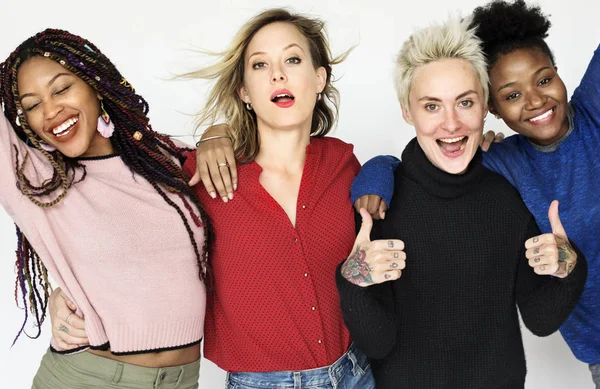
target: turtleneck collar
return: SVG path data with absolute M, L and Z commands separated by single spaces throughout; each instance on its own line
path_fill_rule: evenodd
M 409 142 L 402 155 L 402 165 L 408 178 L 414 181 L 424 188 L 428 193 L 434 196 L 444 198 L 453 198 L 458 197 L 470 191 L 473 186 L 478 185 L 485 169 L 482 164 L 482 153 L 479 148 L 464 174 L 450 174 L 438 168 L 431 163 L 420 146 L 416 137 Z

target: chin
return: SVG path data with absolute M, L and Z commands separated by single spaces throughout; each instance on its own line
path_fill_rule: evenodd
M 469 165 L 469 163 L 453 163 L 449 164 L 447 163 L 442 166 L 441 165 L 441 169 L 450 174 L 452 174 L 456 175 L 464 173 L 467 169 Z
M 81 157 L 86 153 L 87 149 L 88 148 L 82 147 L 70 147 L 66 146 L 68 147 L 57 147 L 57 149 L 60 153 L 69 158 L 77 158 Z
M 470 148 L 468 144 L 462 155 L 455 158 L 450 158 L 441 153 L 440 152 L 437 156 L 436 166 L 440 169 L 450 174 L 461 174 L 465 172 L 474 157 L 476 150 L 471 147 Z

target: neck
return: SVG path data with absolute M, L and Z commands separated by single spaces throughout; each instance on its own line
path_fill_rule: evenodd
M 277 129 L 259 124 L 258 130 L 260 141 L 260 149 L 256 158 L 256 162 L 264 169 L 291 170 L 302 170 L 306 156 L 306 148 L 310 141 L 310 122 L 307 126 L 303 126 L 295 128 L 281 129 Z
M 88 149 L 80 156 L 85 158 L 94 157 L 100 157 L 110 155 L 115 153 L 114 147 L 111 143 L 110 138 L 106 138 L 102 137 L 98 132 L 92 140 Z

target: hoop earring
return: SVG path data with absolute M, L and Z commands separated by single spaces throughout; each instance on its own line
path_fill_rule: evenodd
M 322 94 L 323 93 L 319 92 L 317 94 L 317 101 L 323 100 L 322 99 Z
M 246 103 L 246 105 L 245 106 L 248 111 L 252 111 L 253 109 L 252 105 L 250 104 L 252 103 Z
M 112 123 L 110 117 L 106 111 L 103 105 L 103 101 L 100 99 L 100 110 L 101 112 L 98 118 L 98 123 L 97 130 L 103 138 L 107 138 L 111 137 L 115 129 L 114 123 Z

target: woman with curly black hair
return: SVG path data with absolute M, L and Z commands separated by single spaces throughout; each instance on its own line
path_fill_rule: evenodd
M 471 24 L 478 27 L 477 34 L 482 41 L 490 78 L 489 110 L 518 134 L 494 145 L 483 157 L 486 167 L 506 177 L 518 190 L 543 232 L 551 232 L 547 215 L 549 204 L 556 199 L 560 200 L 561 218 L 572 239 L 576 242 L 588 260 L 589 269 L 585 290 L 577 306 L 559 330 L 576 357 L 590 366 L 596 387 L 600 389 L 600 234 L 600 208 L 597 197 L 600 190 L 600 99 L 600 46 L 596 51 L 579 86 L 568 101 L 566 88 L 558 74 L 554 55 L 545 42 L 551 23 L 538 6 L 528 6 L 523 0 L 513 2 L 495 1 L 474 10 Z M 379 194 L 389 205 L 393 185 L 381 184 L 393 181 L 393 169 L 389 167 L 400 163 L 393 157 L 383 156 L 367 162 L 354 182 L 352 201 L 367 193 Z
M 489 62 L 490 87 L 490 111 L 505 122 L 517 135 L 509 138 L 502 144 L 495 145 L 486 156 L 489 168 L 506 176 L 519 191 L 543 230 L 550 230 L 544 214 L 553 198 L 561 200 L 561 216 L 568 230 L 588 259 L 589 271 L 585 290 L 577 307 L 559 330 L 576 357 L 590 366 L 596 387 L 600 389 L 600 234 L 600 207 L 596 196 L 600 189 L 600 70 L 600 47 L 596 51 L 580 84 L 568 103 L 566 87 L 557 72 L 556 62 L 552 52 L 545 41 L 551 24 L 539 7 L 529 6 L 522 0 L 513 3 L 495 1 L 474 10 L 472 24 L 478 27 L 478 35 L 483 41 L 483 48 Z

